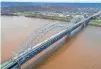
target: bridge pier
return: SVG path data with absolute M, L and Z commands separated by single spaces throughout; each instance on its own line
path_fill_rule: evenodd
M 71 38 L 71 32 L 66 36 L 69 38 Z
M 17 68 L 14 69 L 21 69 L 21 67 Z
M 64 41 L 68 42 L 71 38 L 71 33 L 70 33 L 66 35 L 66 37 Z
M 21 67 L 20 67 L 16 69 L 21 69 Z
M 86 24 L 83 24 L 81 27 L 81 29 L 84 29 L 86 26 Z

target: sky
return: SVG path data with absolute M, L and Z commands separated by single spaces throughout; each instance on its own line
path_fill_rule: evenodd
M 4 1 L 17 2 L 87 2 L 85 3 L 89 2 L 87 3 L 92 2 L 90 3 L 94 2 L 98 2 L 99 3 L 100 2 L 101 4 L 101 0 L 2 0 L 0 1 Z

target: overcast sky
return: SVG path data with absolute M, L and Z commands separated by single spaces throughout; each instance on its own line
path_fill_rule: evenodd
M 100 2 L 101 4 L 101 0 L 0 0 L 3 1 L 8 1 L 13 2 L 11 1 L 16 2 L 14 1 L 19 2 L 98 2 L 99 3 Z

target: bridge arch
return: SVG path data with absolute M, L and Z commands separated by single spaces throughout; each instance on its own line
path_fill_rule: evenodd
M 83 15 L 81 18 L 81 16 L 77 16 L 73 18 L 70 22 L 71 23 L 64 22 L 66 23 L 60 23 L 60 21 L 55 22 L 53 23 L 49 23 L 44 25 L 38 29 L 37 29 L 34 31 L 32 33 L 20 46 L 21 47 L 19 47 L 12 52 L 14 57 L 15 56 L 16 56 L 27 50 L 28 48 L 32 48 L 33 46 L 37 44 L 38 40 L 43 37 L 45 36 L 43 35 L 45 35 L 50 31 L 56 28 L 67 29 L 71 26 L 78 22 L 79 21 L 83 20 L 84 19 Z
M 71 26 L 73 25 L 69 23 L 64 23 L 56 22 L 54 23 L 50 23 L 46 24 L 38 29 L 37 29 L 34 31 L 32 33 L 26 40 L 26 41 L 23 42 L 20 46 L 21 47 L 19 47 L 12 52 L 14 56 L 21 54 L 23 52 L 29 48 L 32 48 L 32 46 L 36 45 L 39 39 L 41 39 L 41 38 L 45 36 L 43 35 L 45 35 L 50 31 L 56 28 L 67 29 Z
M 74 16 L 72 20 L 69 22 L 73 23 L 77 23 L 85 19 L 83 15 L 78 15 Z

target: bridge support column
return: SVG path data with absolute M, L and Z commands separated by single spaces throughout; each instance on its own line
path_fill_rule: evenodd
M 65 40 L 66 42 L 70 40 L 71 38 L 71 33 L 70 33 L 66 35 L 66 39 Z
M 85 28 L 87 25 L 85 22 L 84 24 L 83 24 L 81 29 Z
M 21 67 L 20 67 L 16 69 L 21 69 Z
M 84 23 L 82 26 L 82 29 L 85 28 L 86 25 Z

